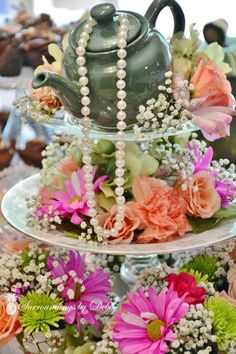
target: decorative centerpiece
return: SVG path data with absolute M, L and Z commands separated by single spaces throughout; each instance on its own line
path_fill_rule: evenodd
M 116 285 L 114 280 L 121 261 L 117 257 L 107 256 L 89 256 L 87 265 L 85 256 L 73 251 L 60 250 L 33 243 L 27 240 L 21 240 L 9 245 L 6 253 L 0 255 L 0 314 L 1 318 L 0 337 L 0 345 L 6 343 L 16 337 L 24 353 L 37 354 L 55 353 L 60 354 L 144 353 L 201 354 L 234 354 L 236 349 L 236 307 L 235 276 L 236 272 L 235 255 L 235 241 L 213 248 L 208 248 L 203 253 L 183 255 L 177 262 L 171 257 L 162 262 L 162 268 L 147 269 L 139 275 L 133 291 L 128 293 L 114 305 L 114 300 L 110 292 Z

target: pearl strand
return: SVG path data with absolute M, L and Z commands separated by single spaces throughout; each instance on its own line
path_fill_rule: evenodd
M 124 79 L 127 75 L 125 70 L 126 64 L 125 58 L 127 54 L 125 49 L 127 44 L 126 40 L 127 38 L 129 21 L 125 15 L 119 16 L 120 26 L 117 45 L 119 48 L 117 52 L 118 57 L 117 68 L 117 86 L 118 90 L 117 95 L 118 101 L 117 106 L 118 110 L 117 117 L 118 122 L 117 122 L 116 163 L 116 168 L 115 172 L 116 176 L 115 181 L 117 187 L 115 189 L 117 208 L 114 227 L 110 230 L 102 228 L 99 224 L 96 207 L 95 194 L 93 188 L 93 180 L 91 160 L 91 150 L 92 142 L 89 136 L 89 130 L 91 125 L 91 121 L 89 117 L 90 111 L 89 104 L 90 104 L 88 83 L 87 70 L 85 66 L 86 60 L 84 56 L 86 51 L 87 44 L 96 22 L 92 19 L 88 20 L 83 29 L 83 31 L 78 42 L 78 47 L 76 51 L 78 57 L 76 61 L 79 67 L 78 72 L 80 76 L 79 82 L 82 86 L 80 92 L 82 96 L 81 101 L 82 108 L 81 113 L 83 117 L 82 122 L 83 126 L 82 149 L 83 156 L 82 160 L 84 164 L 84 173 L 87 202 L 89 209 L 90 222 L 97 236 L 98 241 L 102 241 L 111 236 L 115 237 L 122 227 L 122 223 L 124 219 L 125 209 L 125 205 L 124 190 L 123 186 L 125 181 L 123 177 L 124 173 L 124 167 L 125 163 L 124 159 L 125 153 L 124 131 L 126 127 L 125 118 L 126 120 L 126 112 L 125 114 L 126 103 L 124 99 L 126 98 L 126 93 L 124 89 L 126 85 Z

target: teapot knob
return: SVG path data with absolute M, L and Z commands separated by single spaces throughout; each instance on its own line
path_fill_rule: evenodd
M 109 3 L 102 3 L 104 4 L 99 4 L 93 7 L 90 12 L 91 17 L 98 23 L 106 22 L 108 21 L 112 21 L 113 17 L 115 14 L 116 10 L 113 4 Z

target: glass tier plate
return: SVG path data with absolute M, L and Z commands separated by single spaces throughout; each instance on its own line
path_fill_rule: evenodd
M 37 194 L 39 189 L 39 182 L 40 178 L 39 174 L 36 174 L 20 182 L 10 189 L 5 195 L 2 202 L 2 212 L 7 221 L 15 228 L 24 234 L 39 241 L 57 246 L 85 252 L 110 254 L 135 255 L 162 254 L 166 254 L 185 251 L 209 246 L 216 243 L 224 241 L 233 237 L 236 235 L 236 219 L 229 219 L 220 225 L 211 230 L 199 234 L 187 233 L 184 237 L 171 240 L 166 242 L 162 242 L 155 244 L 138 244 L 98 245 L 92 245 L 84 243 L 78 239 L 70 238 L 62 232 L 58 230 L 48 232 L 31 228 L 27 226 L 26 217 L 29 212 L 26 206 L 25 199 Z
M 83 126 L 80 124 L 80 120 L 63 111 L 59 111 L 52 117 L 46 121 L 41 120 L 39 117 L 35 119 L 47 127 L 54 130 L 55 134 L 62 134 L 69 135 L 82 136 L 82 130 Z M 169 136 L 174 136 L 188 133 L 199 130 L 194 124 L 189 122 L 185 125 L 181 129 L 177 131 L 173 131 L 173 128 L 169 128 L 165 133 L 163 133 L 156 131 L 145 131 L 141 137 L 137 138 L 132 129 L 125 131 L 124 140 L 129 141 L 133 141 L 137 142 L 148 141 Z M 90 137 L 93 139 L 105 139 L 113 141 L 117 140 L 116 139 L 116 132 L 108 129 L 102 128 L 92 124 L 90 131 Z

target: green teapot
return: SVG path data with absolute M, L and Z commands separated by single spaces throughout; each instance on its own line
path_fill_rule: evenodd
M 135 123 L 139 105 L 145 104 L 148 99 L 158 96 L 158 86 L 164 79 L 164 73 L 171 68 L 171 57 L 168 45 L 165 39 L 155 28 L 156 19 L 164 7 L 170 7 L 174 18 L 174 33 L 183 32 L 185 27 L 185 19 L 182 9 L 175 0 L 154 0 L 144 16 L 131 12 L 125 12 L 129 21 L 129 28 L 127 40 L 126 73 L 126 101 L 127 105 L 126 112 L 127 116 L 126 121 L 128 129 Z M 119 27 L 119 14 L 125 11 L 116 11 L 112 3 L 104 3 L 93 7 L 90 14 L 96 21 L 86 49 L 86 67 L 88 72 L 90 95 L 90 118 L 95 126 L 104 130 L 115 130 L 117 122 L 117 89 L 116 85 L 117 79 L 117 46 Z M 40 73 L 34 77 L 32 85 L 35 89 L 45 86 L 51 87 L 59 97 L 66 111 L 78 118 L 82 118 L 81 111 L 81 99 L 78 69 L 76 47 L 86 21 L 82 21 L 73 29 L 69 36 L 69 45 L 65 52 L 62 63 L 63 77 L 47 72 Z

